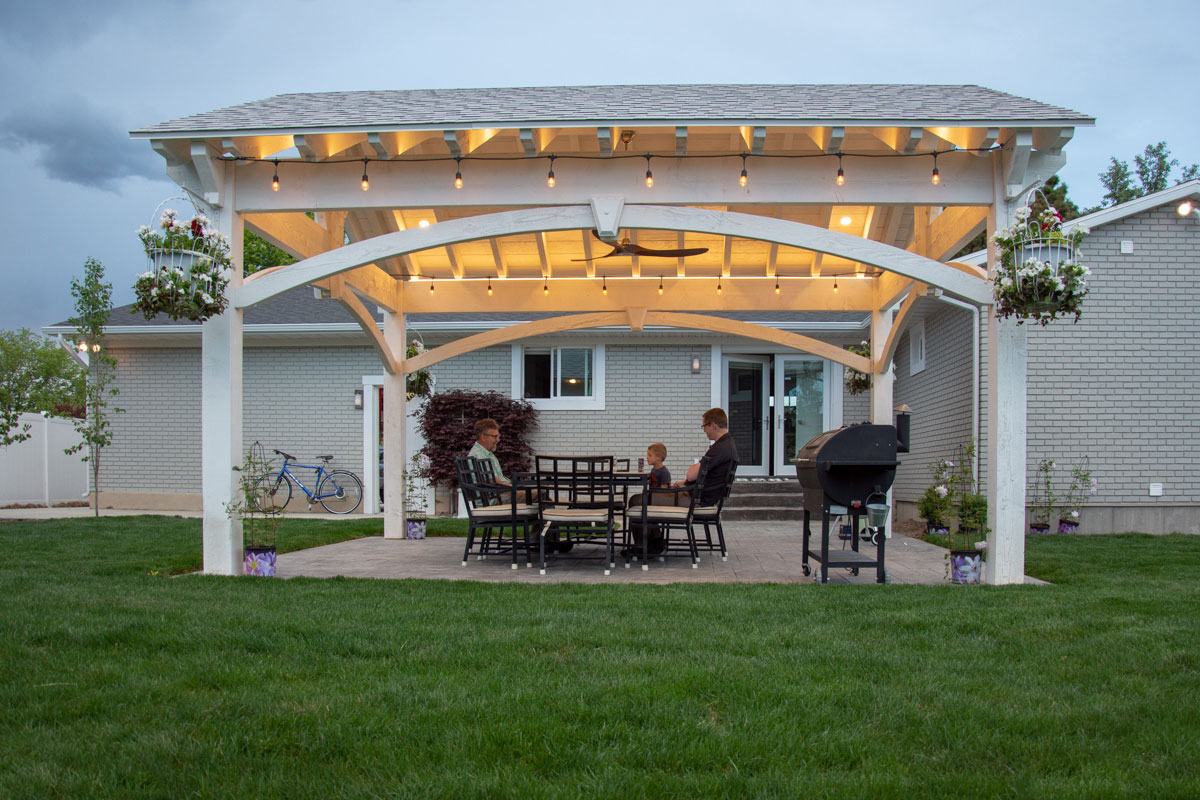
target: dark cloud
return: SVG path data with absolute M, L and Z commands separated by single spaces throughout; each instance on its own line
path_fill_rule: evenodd
M 130 25 L 144 19 L 143 4 L 133 0 L 57 0 L 53 2 L 44 2 L 24 0 L 0 0 L 0 39 L 26 51 L 42 49 L 48 47 L 54 49 L 83 43 L 114 24 Z M 172 15 L 180 13 L 190 0 L 158 0 L 154 6 L 160 13 Z
M 162 179 L 162 164 L 144 143 L 130 140 L 126 128 L 114 117 L 81 99 L 14 113 L 0 121 L 0 147 L 15 150 L 29 149 L 33 152 L 36 165 L 51 178 L 87 187 L 115 192 L 117 181 L 131 177 Z

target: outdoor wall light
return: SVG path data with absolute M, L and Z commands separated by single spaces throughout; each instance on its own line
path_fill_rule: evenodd
M 691 373 L 699 373 L 701 369 L 701 360 L 699 354 L 694 354 L 691 358 Z
M 364 395 L 362 389 L 355 389 L 353 395 L 353 405 L 356 410 L 362 410 L 364 406 Z
M 1200 208 L 1198 208 L 1193 200 L 1189 198 L 1181 202 L 1177 208 L 1177 211 L 1180 216 L 1187 217 L 1194 213 L 1200 218 Z

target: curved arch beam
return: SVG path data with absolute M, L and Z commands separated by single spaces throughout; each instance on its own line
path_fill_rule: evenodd
M 402 367 L 404 373 L 420 370 L 454 357 L 488 347 L 534 336 L 564 331 L 627 324 L 640 315 L 640 309 L 629 309 L 625 312 L 601 312 L 569 315 L 539 320 L 485 332 L 451 342 L 404 361 Z M 770 342 L 817 355 L 863 372 L 870 372 L 870 360 L 837 346 L 809 337 L 755 324 L 706 315 L 669 312 L 644 312 L 644 324 L 720 332 Z
M 682 207 L 626 205 L 619 224 L 624 227 L 700 232 L 766 241 L 836 255 L 915 279 L 976 304 L 990 304 L 991 296 L 986 280 L 942 263 L 878 242 L 801 223 L 735 212 Z M 321 253 L 280 270 L 252 275 L 231 295 L 234 306 L 244 309 L 279 293 L 379 260 L 431 248 L 498 236 L 549 231 L 591 229 L 596 223 L 590 207 L 563 206 L 507 211 L 446 221 L 427 228 L 416 228 L 390 233 Z
M 911 312 L 917 301 L 925 292 L 926 286 L 918 282 L 915 282 L 910 293 L 903 302 L 897 314 L 892 323 L 890 331 L 880 358 L 874 362 L 873 369 L 874 374 L 880 374 L 892 363 L 900 337 L 907 325 Z

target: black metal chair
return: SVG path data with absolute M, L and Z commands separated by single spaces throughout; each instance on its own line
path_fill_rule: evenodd
M 467 505 L 468 521 L 468 532 L 462 563 L 465 567 L 476 543 L 477 532 L 482 532 L 475 554 L 481 559 L 493 554 L 511 553 L 513 569 L 518 569 L 517 552 L 524 550 L 528 566 L 532 564 L 531 545 L 539 510 L 537 505 L 520 502 L 519 490 L 495 482 L 488 462 L 469 457 L 459 457 L 454 460 L 459 485 Z M 504 530 L 510 531 L 509 543 L 505 543 Z
M 698 509 L 693 516 L 693 524 L 702 524 L 704 529 L 704 541 L 696 544 L 697 549 L 712 552 L 720 551 L 722 561 L 727 561 L 727 552 L 720 515 L 724 505 L 730 494 L 734 483 L 738 463 L 735 459 L 731 464 L 726 480 L 723 493 L 715 506 L 709 506 Z M 715 526 L 717 536 L 717 542 L 713 541 L 711 528 Z
M 662 561 L 669 552 L 684 552 L 683 541 L 677 545 L 671 539 L 672 531 L 683 532 L 686 551 L 691 556 L 693 568 L 698 568 L 699 557 L 694 531 L 694 523 L 697 514 L 706 515 L 715 510 L 716 506 L 706 507 L 698 504 L 710 464 L 710 458 L 704 457 L 700 462 L 696 480 L 691 487 L 686 505 L 660 505 L 653 502 L 653 498 L 658 495 L 673 494 L 678 497 L 683 493 L 678 489 L 663 488 L 646 490 L 640 511 L 640 525 L 643 532 L 642 541 L 642 570 L 649 570 L 650 544 L 649 533 L 655 526 L 662 532 L 663 548 L 659 556 Z M 626 568 L 631 558 L 637 556 L 636 548 L 626 549 Z
M 574 544 L 602 541 L 605 546 L 605 575 L 609 575 L 614 565 L 614 513 L 616 509 L 612 456 L 540 456 L 535 456 L 535 478 L 537 487 L 540 528 L 538 535 L 540 573 L 545 575 L 547 538 Z

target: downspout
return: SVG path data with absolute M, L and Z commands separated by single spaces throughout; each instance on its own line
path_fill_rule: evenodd
M 969 311 L 972 315 L 972 400 L 971 431 L 972 441 L 976 442 L 974 462 L 972 468 L 978 482 L 979 476 L 979 460 L 980 402 L 979 398 L 980 372 L 980 358 L 979 354 L 980 344 L 980 309 L 976 306 L 941 294 L 938 299 L 946 303 Z

